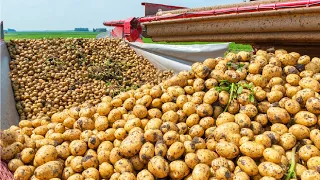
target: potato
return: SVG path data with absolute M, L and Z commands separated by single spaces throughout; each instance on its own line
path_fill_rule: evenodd
M 232 114 L 228 112 L 224 112 L 220 114 L 216 120 L 216 125 L 218 126 L 225 123 L 230 122 L 234 122 L 235 120 L 235 116 Z
M 22 160 L 18 159 L 11 159 L 8 164 L 8 167 L 11 172 L 15 172 L 18 167 L 23 166 L 24 166 L 24 162 L 23 164 Z
M 155 130 L 160 128 L 161 124 L 162 124 L 162 120 L 158 118 L 154 118 L 150 119 L 144 129 L 145 131 L 151 129 L 155 129 Z
M 234 120 L 240 127 L 241 128 L 249 128 L 251 124 L 251 121 L 249 117 L 250 116 L 246 116 L 248 115 L 241 113 L 239 113 L 234 116 Z
M 77 156 L 79 156 L 84 155 L 84 154 L 87 150 L 87 145 L 85 141 L 81 140 L 75 140 L 71 142 L 69 146 L 71 154 Z
M 167 145 L 161 140 L 158 140 L 155 145 L 155 154 L 156 156 L 160 156 L 164 157 L 167 153 L 168 147 L 167 149 Z
M 102 116 L 104 116 L 108 115 L 112 108 L 111 104 L 107 102 L 102 102 L 98 104 L 97 107 L 97 113 Z
M 310 132 L 309 128 L 308 128 L 305 126 L 299 124 L 295 124 L 293 125 L 289 128 L 289 132 L 295 136 L 297 140 L 301 140 L 307 138 L 309 138 L 310 134 Z
M 235 173 L 234 177 L 233 175 L 233 180 L 250 180 L 250 177 L 244 172 L 238 172 L 240 173 Z
M 211 164 L 212 160 L 218 157 L 218 155 L 214 152 L 210 150 L 206 149 L 200 149 L 196 151 L 196 154 L 200 162 L 200 163 L 207 164 L 209 167 Z
M 313 145 L 305 145 L 301 147 L 298 152 L 299 156 L 302 160 L 306 162 L 311 158 L 313 157 L 320 156 L 320 152 L 318 148 L 317 150 L 317 147 Z
M 99 172 L 101 177 L 106 179 L 112 177 L 110 176 L 114 173 L 113 169 L 113 166 L 110 164 L 106 162 L 103 162 L 103 163 L 99 165 Z
M 286 124 L 288 123 L 290 119 L 290 115 L 289 114 L 285 109 L 277 107 L 272 107 L 267 110 L 267 116 L 270 122 L 273 123 L 279 123 Z
M 48 179 L 48 180 L 52 178 L 57 178 L 61 177 L 63 169 L 63 164 L 61 162 L 57 161 L 49 161 L 51 162 L 47 162 L 36 168 L 34 172 L 35 177 L 41 179 L 45 180 Z
M 296 170 L 295 170 L 297 177 L 299 177 L 300 178 L 303 172 L 307 170 L 308 169 L 304 166 L 298 163 L 296 163 Z
M 71 161 L 70 165 L 74 172 L 75 172 L 79 173 L 83 171 L 83 167 L 81 161 L 82 163 L 82 159 L 83 157 L 81 156 L 75 156 Z
M 168 162 L 161 156 L 154 156 L 153 159 L 152 157 L 148 163 L 148 171 L 152 173 L 152 175 L 156 177 L 157 178 L 163 178 L 167 176 L 168 176 L 170 171 Z
M 192 179 L 195 180 L 200 180 L 209 179 L 210 175 L 210 169 L 208 165 L 200 163 L 201 164 L 197 164 L 194 168 L 192 172 Z
M 124 172 L 132 172 L 134 171 L 132 163 L 127 159 L 123 159 L 125 158 L 119 160 L 114 164 L 115 172 L 123 173 Z
M 62 178 L 63 180 L 67 180 L 68 178 L 74 174 L 75 174 L 75 173 L 71 167 L 65 167 L 63 170 L 62 174 Z
M 214 136 L 217 142 L 218 141 L 221 139 L 226 137 L 226 134 L 240 133 L 240 127 L 237 123 L 233 122 L 228 122 L 226 123 L 225 123 L 217 127 L 214 131 Z
M 281 154 L 276 150 L 272 148 L 266 148 L 263 153 L 263 155 L 264 159 L 270 162 L 272 162 L 278 164 L 281 162 Z
M 55 147 L 51 145 L 44 145 L 37 151 L 34 158 L 34 162 L 39 166 L 46 163 L 50 161 L 52 161 L 56 160 L 58 155 L 57 151 Z
M 316 157 L 311 157 L 307 162 L 308 169 L 313 170 L 314 170 L 318 171 L 320 167 L 320 156 L 314 156 Z
M 82 130 L 76 129 L 70 129 L 66 130 L 63 134 L 63 137 L 65 141 L 71 141 L 80 139 L 81 131 Z
M 292 99 L 297 101 L 301 106 L 304 106 L 309 98 L 312 97 L 316 96 L 315 95 L 315 91 L 314 91 L 311 89 L 304 89 L 300 90 L 297 92 L 296 93 L 292 98 Z
M 162 118 L 163 122 L 169 121 L 175 123 L 177 123 L 179 119 L 179 115 L 175 112 L 171 110 L 166 112 L 162 115 L 161 120 Z
M 161 108 L 162 108 L 163 113 L 164 113 L 170 110 L 177 111 L 178 109 L 177 105 L 175 103 L 171 102 L 166 102 L 168 103 L 164 103 Z
M 95 129 L 97 129 L 99 131 L 105 131 L 108 127 L 108 122 L 109 124 L 108 119 L 108 118 L 104 116 L 99 116 L 95 121 Z
M 240 146 L 239 150 L 240 148 L 241 153 L 252 158 L 258 158 L 263 156 L 263 152 L 265 148 L 264 146 L 258 143 L 251 141 L 249 141 L 244 143 Z
M 254 134 L 252 130 L 248 128 L 241 128 L 240 133 L 240 134 L 242 137 L 245 136 L 249 137 L 250 141 L 251 140 L 254 138 Z
M 141 171 L 137 174 L 137 180 L 154 180 L 154 178 L 152 174 L 146 169 L 145 169 Z
M 194 153 L 188 153 L 185 155 L 185 159 L 184 159 L 188 167 L 192 169 L 198 164 L 200 163 L 200 160 L 199 160 L 197 155 Z
M 320 173 L 314 170 L 307 170 L 303 172 L 301 176 L 301 179 L 304 180 L 316 180 L 320 179 Z
M 178 128 L 178 133 L 181 135 L 185 134 L 188 130 L 188 126 L 185 124 L 187 123 L 181 122 L 177 124 L 176 124 Z M 209 126 L 210 124 L 209 120 L 204 120 L 203 122 L 204 126 L 208 124 Z M 210 118 L 212 117 L 207 117 Z M 213 122 L 213 117 L 212 120 Z M 207 124 L 204 124 L 205 123 Z
M 200 116 L 197 114 L 191 114 L 191 116 L 190 114 L 186 120 L 186 125 L 189 127 L 191 127 L 199 123 L 200 119 Z
M 320 114 L 320 98 L 318 97 L 312 97 L 308 99 L 306 103 L 306 107 L 308 111 L 314 114 Z
M 69 180 L 84 180 L 84 178 L 81 174 L 77 173 L 74 174 L 67 179 Z
M 21 159 L 25 165 L 26 164 L 27 164 L 33 161 L 34 158 L 36 153 L 34 149 L 30 148 L 26 148 L 22 150 L 21 153 Z
M 299 112 L 300 110 L 300 104 L 295 100 L 290 99 L 285 102 L 285 106 L 284 106 L 287 111 L 291 114 L 295 114 Z
M 32 166 L 21 166 L 19 167 L 18 167 L 14 173 L 13 177 L 14 177 L 15 180 L 27 180 L 33 175 L 33 171 L 31 167 Z
M 317 118 L 313 113 L 306 111 L 301 111 L 297 113 L 294 117 L 294 119 L 295 123 L 303 125 L 309 127 L 314 125 L 317 124 Z
M 190 170 L 189 169 L 185 162 L 181 160 L 177 160 L 172 162 L 169 164 L 170 171 L 169 176 L 174 179 L 181 179 L 188 175 Z
M 118 179 L 121 180 L 136 180 L 136 178 L 134 174 L 133 173 L 125 172 L 121 174 L 120 175 Z
M 258 111 L 258 109 L 252 104 L 248 104 L 244 106 L 240 106 L 240 110 L 239 112 L 247 115 L 248 117 L 252 118 L 257 115 Z
M 281 134 L 279 144 L 286 150 L 292 149 L 295 146 L 296 142 L 296 137 L 292 134 L 290 133 L 286 133 L 282 135 Z
M 201 104 L 197 106 L 196 110 L 197 114 L 201 117 L 210 117 L 213 113 L 213 109 L 211 105 L 207 104 Z
M 72 155 L 68 157 L 65 161 L 65 166 L 67 167 L 71 166 L 71 162 L 75 157 L 76 156 L 72 156 Z
M 305 88 L 310 89 L 316 92 L 320 92 L 320 83 L 316 80 L 310 77 L 306 77 L 302 78 L 299 82 L 299 84 L 302 88 L 307 89 Z
M 283 96 L 283 93 L 281 91 L 275 90 L 273 91 L 272 91 L 268 93 L 267 94 L 267 98 L 270 103 L 272 103 L 280 101 L 280 100 Z
M 189 135 L 192 137 L 200 137 L 204 134 L 204 130 L 202 126 L 198 125 L 196 125 L 192 126 L 189 130 Z
M 183 111 L 187 116 L 191 116 L 190 115 L 196 112 L 196 107 L 195 103 L 191 102 L 186 102 L 183 106 Z
M 82 158 L 81 163 L 83 168 L 86 169 L 87 169 L 92 167 L 97 168 L 99 164 L 98 159 L 96 156 L 90 155 L 86 155 Z
M 141 162 L 146 163 L 154 156 L 155 148 L 153 144 L 149 142 L 146 142 L 141 148 L 139 153 L 139 157 Z
M 168 146 L 172 145 L 174 142 L 178 141 L 180 136 L 179 135 L 176 131 L 169 131 L 163 135 L 163 142 Z
M 219 98 L 218 99 L 220 104 L 223 105 L 227 105 L 230 97 L 230 94 L 229 93 L 225 91 L 221 91 L 219 94 Z
M 232 159 L 236 157 L 239 153 L 239 149 L 235 144 L 227 142 L 225 142 L 221 141 L 223 142 L 218 142 L 216 146 L 216 151 L 219 155 L 228 159 Z
M 156 130 L 150 129 L 146 131 L 145 130 L 144 137 L 145 140 L 153 143 L 157 141 L 163 137 L 163 133 L 159 130 Z
M 246 156 L 242 156 L 237 160 L 237 164 L 243 172 L 244 172 L 248 175 L 250 176 L 254 176 L 254 175 L 258 174 L 258 167 L 255 162 L 251 157 Z
M 80 129 L 81 131 L 88 130 L 93 130 L 95 126 L 95 125 L 94 121 L 90 118 L 86 117 L 80 117 L 74 124 L 73 128 L 76 129 Z
M 140 160 L 139 155 L 136 155 L 132 157 L 131 156 L 130 161 L 133 166 L 134 170 L 139 171 L 141 171 L 145 166 L 145 164 Z
M 117 109 L 113 109 L 109 112 L 108 117 L 108 119 L 109 123 L 113 123 L 118 120 L 121 119 L 122 115 L 121 111 Z M 147 113 L 146 111 L 145 113 Z
M 284 174 L 284 172 L 280 166 L 272 162 L 263 162 L 261 163 L 260 163 L 258 167 L 259 171 L 259 173 L 263 176 L 268 176 L 278 179 L 282 178 Z
M 267 135 L 263 134 L 258 134 L 260 135 L 255 136 L 255 142 L 256 142 L 263 145 L 267 148 L 267 147 L 271 147 L 272 143 L 271 140 Z
M 144 141 L 143 134 L 139 132 L 137 132 L 130 135 L 130 134 L 121 142 L 120 149 L 120 153 L 124 156 L 131 157 L 137 154 L 140 150 L 143 144 L 142 140 L 143 141 Z
M 167 159 L 171 161 L 173 161 L 179 159 L 183 154 L 185 150 L 184 145 L 183 143 L 179 142 L 174 142 L 169 148 L 167 152 Z

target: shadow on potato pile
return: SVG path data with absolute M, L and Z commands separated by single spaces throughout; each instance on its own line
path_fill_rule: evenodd
M 12 126 L 7 130 L 3 131 L 1 144 L 2 150 L 1 159 L 8 161 L 8 166 L 16 179 L 54 179 L 72 180 L 95 179 L 128 180 L 178 179 L 195 180 L 289 180 L 293 179 L 320 180 L 320 82 L 320 59 L 287 52 L 283 50 L 276 50 L 274 54 L 259 50 L 255 56 L 247 52 L 229 53 L 223 58 L 207 59 L 202 63 L 194 63 L 191 71 L 185 71 L 157 85 L 144 85 L 137 89 L 123 92 L 114 97 L 106 96 L 95 106 L 85 104 L 55 113 L 49 120 L 36 119 L 20 121 L 19 126 Z
M 12 82 L 18 109 L 21 119 L 30 119 L 47 115 L 50 117 L 55 112 L 78 105 L 85 102 L 94 104 L 97 104 L 103 95 L 115 96 L 120 92 L 139 87 L 145 83 L 156 84 L 171 76 L 171 72 L 165 72 L 157 70 L 148 60 L 138 55 L 124 42 L 120 40 L 110 39 L 41 39 L 39 40 L 12 40 L 7 44 L 12 60 L 10 64 Z

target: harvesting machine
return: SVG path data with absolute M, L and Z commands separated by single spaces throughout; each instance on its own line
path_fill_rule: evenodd
M 145 7 L 145 17 L 133 17 L 123 20 L 104 22 L 104 26 L 115 26 L 110 36 L 123 38 L 130 42 L 141 41 L 141 37 L 150 37 L 155 42 L 163 41 L 170 42 L 192 42 L 196 41 L 209 42 L 231 42 L 251 44 L 255 50 L 260 49 L 284 48 L 290 51 L 295 51 L 304 54 L 319 55 L 320 41 L 320 0 L 264 0 L 260 1 L 253 1 L 236 4 L 217 6 L 198 8 L 191 8 L 158 4 L 146 3 L 142 3 Z

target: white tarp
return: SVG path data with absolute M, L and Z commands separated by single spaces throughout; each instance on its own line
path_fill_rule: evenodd
M 5 42 L 0 40 L 0 54 L 1 56 L 0 61 L 1 73 L 0 104 L 0 118 L 1 124 L 0 129 L 6 129 L 10 127 L 12 125 L 17 125 L 19 121 L 19 116 L 16 109 L 13 91 L 11 84 L 11 81 L 9 77 L 9 73 L 10 71 L 9 66 L 10 58 Z
M 222 57 L 228 49 L 229 43 L 213 44 L 186 45 L 178 45 L 156 44 L 152 44 L 135 42 L 128 44 L 135 50 L 138 55 L 141 55 L 146 58 L 157 68 L 163 70 L 172 70 L 177 73 L 183 70 L 190 70 L 192 64 L 196 62 L 202 62 L 206 59 L 209 58 Z

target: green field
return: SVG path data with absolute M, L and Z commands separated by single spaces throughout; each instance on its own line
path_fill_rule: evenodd
M 12 39 L 31 39 L 50 38 L 95 38 L 98 33 L 99 35 L 99 32 L 78 32 L 68 31 L 62 32 L 64 31 L 58 32 L 45 31 L 41 32 L 14 32 L 5 34 L 5 39 L 3 40 L 8 41 Z M 180 45 L 201 44 L 210 44 L 207 42 L 175 42 L 171 43 L 165 42 L 154 42 L 149 38 L 143 38 L 143 41 L 146 43 L 170 44 Z M 252 49 L 250 45 L 245 45 L 241 44 L 231 43 L 229 46 L 230 51 L 234 52 L 243 51 L 251 51 Z M 219 43 L 217 42 L 209 42 L 212 43 Z
M 14 32 L 5 34 L 4 39 L 5 41 L 9 41 L 11 39 L 31 39 L 50 38 L 95 38 L 97 34 L 101 33 L 99 32 L 75 32 L 71 31 L 61 32 L 49 32 L 43 31 L 45 32 Z

